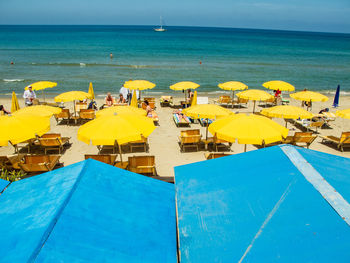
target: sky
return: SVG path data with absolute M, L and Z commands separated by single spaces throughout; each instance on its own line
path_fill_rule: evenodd
M 251 0 L 121 0 L 0 0 L 0 24 L 10 25 L 14 24 L 27 25 L 37 24 L 43 25 L 159 25 L 159 16 L 163 17 L 166 25 L 173 26 L 200 26 L 272 29 L 310 31 L 350 33 L 350 0 L 269 0 L 263 1 Z

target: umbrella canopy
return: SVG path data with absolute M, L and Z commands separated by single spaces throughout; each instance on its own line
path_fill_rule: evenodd
M 243 91 L 236 94 L 237 97 L 254 101 L 265 101 L 270 99 L 274 96 L 262 90 L 252 89 L 248 89 L 250 90 Z
M 99 145 L 115 145 L 116 141 L 119 145 L 134 141 L 140 140 L 144 137 L 148 137 L 152 133 L 155 128 L 154 124 L 152 119 L 142 116 L 127 114 L 115 114 L 113 115 L 108 115 L 99 117 L 93 120 L 88 122 L 80 127 L 78 131 L 78 139 L 88 144 Z
M 241 82 L 235 81 L 231 81 L 227 82 L 218 84 L 218 87 L 224 90 L 233 91 L 241 90 L 245 90 L 248 89 L 248 86 Z
M 179 82 L 170 86 L 170 89 L 178 91 L 191 89 L 195 89 L 199 87 L 200 85 L 196 83 L 189 81 L 182 81 L 184 82 Z
M 269 108 L 263 109 L 261 112 L 262 115 L 269 117 L 281 118 L 288 119 L 299 119 L 297 118 L 305 119 L 309 119 L 313 117 L 313 114 L 306 110 L 302 108 L 294 106 L 286 105 L 282 105 L 280 106 L 276 106 Z
M 229 110 L 220 106 L 213 104 L 201 104 L 193 106 L 183 110 L 184 114 L 195 119 L 204 118 L 218 118 L 227 116 L 232 114 L 232 111 Z
M 17 97 L 15 92 L 13 90 L 12 94 L 12 98 L 11 109 L 11 113 L 13 113 L 19 110 L 20 109 Z
M 256 144 L 260 145 L 267 144 L 275 142 L 280 141 L 288 135 L 288 129 L 280 125 L 266 117 L 252 114 L 247 115 L 245 114 L 235 114 L 224 118 L 222 118 L 214 122 L 209 126 L 209 130 L 211 133 L 216 135 L 218 139 L 222 139 L 231 142 L 235 142 L 236 140 L 240 144 Z
M 78 100 L 82 100 L 90 98 L 90 94 L 82 91 L 69 91 L 71 92 L 66 92 L 59 95 L 54 98 L 55 102 L 66 102 Z
M 136 92 L 133 92 L 131 102 L 130 101 L 130 106 L 134 107 L 135 108 L 139 107 L 138 106 L 137 100 L 137 96 Z
M 88 93 L 90 94 L 90 99 L 95 99 L 94 90 L 93 91 L 93 86 L 92 82 L 90 82 L 89 87 Z
M 36 106 L 26 107 L 21 109 L 12 114 L 15 116 L 26 116 L 30 115 L 44 117 L 50 117 L 54 114 L 59 114 L 62 110 L 61 108 L 44 105 L 34 105 Z
M 40 82 L 36 82 L 29 85 L 25 87 L 25 90 L 28 90 L 28 87 L 31 86 L 33 90 L 42 90 L 48 88 L 52 88 L 57 86 L 57 83 L 56 82 L 44 81 L 38 81 Z
M 31 116 L 25 115 L 27 116 L 0 116 L 0 131 L 1 129 L 0 138 L 0 146 L 7 146 L 10 141 L 13 144 L 17 144 L 36 137 L 36 135 L 40 136 L 44 134 L 50 130 L 50 119 L 46 117 Z
M 143 90 L 152 89 L 157 85 L 149 81 L 145 80 L 133 80 L 131 81 L 127 81 L 124 83 L 124 87 L 131 90 Z
M 336 116 L 343 118 L 350 119 L 350 109 L 343 109 L 345 110 L 340 110 L 336 111 Z
M 274 81 L 269 81 L 262 84 L 262 86 L 268 89 L 272 90 L 289 91 L 294 91 L 295 89 L 296 88 L 292 85 L 286 82 L 278 80 L 272 80 Z
M 195 91 L 193 96 L 191 106 L 193 106 L 197 105 L 197 91 Z
M 130 105 L 131 106 L 114 106 L 101 110 L 96 113 L 96 117 L 107 116 L 109 116 L 117 114 L 130 114 L 142 116 L 146 116 L 146 111 L 140 108 L 137 108 Z
M 311 91 L 300 91 L 302 92 L 297 92 L 289 95 L 291 97 L 297 100 L 309 102 L 316 102 L 321 101 L 319 102 L 324 102 L 328 101 L 328 97 L 320 93 Z

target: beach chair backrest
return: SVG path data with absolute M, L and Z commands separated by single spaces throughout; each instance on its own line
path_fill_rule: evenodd
M 153 97 L 148 97 L 146 98 L 143 99 L 146 100 L 149 102 L 155 102 L 155 98 Z
M 248 103 L 249 100 L 248 99 L 240 98 L 238 96 L 237 103 Z
M 94 119 L 95 117 L 95 110 L 93 109 L 81 109 L 79 113 L 79 117 L 82 119 Z
M 315 127 L 319 128 L 322 127 L 325 122 L 324 120 L 319 120 L 321 121 L 311 122 L 310 123 L 310 127 Z
M 70 113 L 69 109 L 62 109 L 62 110 L 59 114 L 55 114 L 55 117 L 58 118 L 68 118 L 70 117 Z
M 350 132 L 342 132 L 340 140 L 341 143 L 349 143 L 350 145 Z
M 40 138 L 38 139 L 41 146 L 47 147 L 56 146 L 60 146 L 62 143 L 61 138 Z
M 25 164 L 34 164 L 49 163 L 50 161 L 49 156 L 45 155 L 26 155 L 25 157 L 24 155 L 24 160 Z
M 316 136 L 314 136 L 313 137 L 312 132 L 296 132 L 294 135 L 294 142 L 299 143 L 305 143 L 309 144 L 311 143 L 315 140 Z
M 194 129 L 190 130 L 187 130 L 181 131 L 181 135 L 185 136 L 200 135 L 200 130 L 198 129 Z
M 101 155 L 87 155 L 89 154 L 85 155 L 85 159 L 90 159 L 88 158 L 92 159 L 105 163 L 109 164 L 113 164 L 116 158 L 116 156 L 114 155 L 105 154 Z
M 41 138 L 60 138 L 61 136 L 61 134 L 59 133 L 48 133 L 43 135 L 42 134 Z
M 151 166 L 155 165 L 155 156 L 133 156 L 128 158 L 128 162 L 130 167 L 134 167 L 135 168 L 139 166 Z
M 191 135 L 187 136 L 181 137 L 181 142 L 184 144 L 186 144 L 199 143 L 201 139 L 201 135 Z
M 78 112 L 83 109 L 87 109 L 87 103 L 82 102 L 78 102 L 75 104 L 75 108 L 77 112 Z

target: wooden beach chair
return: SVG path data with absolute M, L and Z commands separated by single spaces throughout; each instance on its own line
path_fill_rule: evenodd
M 219 105 L 221 106 L 225 106 L 227 107 L 232 104 L 232 100 L 230 96 L 224 95 L 222 95 L 218 98 L 220 99 L 215 100 L 214 103 Z
M 117 156 L 116 154 L 85 154 L 85 160 L 90 158 L 110 165 L 114 166 Z
M 71 114 L 69 110 L 70 109 L 62 109 L 61 113 L 57 114 L 54 114 L 54 116 L 56 120 L 57 124 L 58 123 L 61 121 L 67 121 L 67 124 L 69 124 L 71 119 Z
M 160 101 L 160 103 L 161 107 L 172 106 L 173 104 L 173 97 L 171 96 L 161 96 Z
M 224 147 L 229 148 L 230 151 L 231 149 L 232 143 L 221 139 L 219 139 L 215 136 L 211 137 L 209 137 L 205 140 L 201 140 L 205 143 L 205 148 L 208 149 L 209 144 L 213 144 L 213 146 L 216 152 L 218 152 L 218 148 L 220 147 Z
M 59 164 L 60 155 L 25 155 L 23 161 L 19 162 L 19 167 L 23 170 L 28 173 L 45 172 L 47 172 L 53 170 L 55 166 Z
M 205 153 L 205 155 L 204 153 L 205 157 L 207 160 L 214 159 L 218 158 L 233 155 L 229 153 Z
M 57 151 L 57 149 L 60 155 L 62 151 L 64 146 L 67 144 L 69 144 L 70 137 L 60 137 L 56 136 L 58 137 L 40 137 L 39 136 L 38 141 L 40 148 L 44 149 L 45 155 L 47 154 L 47 151 L 53 150 Z
M 135 156 L 131 157 L 128 157 L 128 170 L 132 172 L 147 175 L 151 175 L 155 176 L 156 174 L 155 160 L 155 156 Z
M 343 152 L 344 151 L 344 147 L 350 147 L 350 132 L 342 132 L 341 136 L 340 137 L 332 136 L 320 136 L 322 139 L 322 143 L 332 143 L 336 145 L 338 149 L 339 149 Z
M 76 112 L 80 112 L 80 110 L 85 109 L 87 109 L 87 102 L 76 102 L 75 104 L 75 108 Z
M 199 145 L 201 142 L 201 138 L 200 131 L 199 129 L 195 129 L 193 130 L 185 130 L 180 132 L 179 140 L 180 148 L 181 152 L 184 152 L 186 148 L 191 147 L 196 147 L 197 151 L 199 150 Z
M 148 139 L 144 137 L 142 137 L 141 140 L 133 141 L 134 142 L 129 142 L 130 151 L 133 152 L 135 148 L 143 148 L 141 149 L 145 152 L 148 152 L 149 147 L 148 143 Z
M 89 121 L 95 119 L 96 115 L 95 114 L 95 110 L 93 109 L 81 109 L 79 112 L 79 118 L 80 122 Z
M 311 132 L 295 132 L 293 136 L 287 136 L 283 141 L 283 143 L 288 144 L 292 144 L 298 146 L 305 146 L 308 148 L 317 137 L 318 136 L 313 135 L 313 133 Z M 301 144 L 303 145 L 300 145 Z
M 239 98 L 238 97 L 236 101 L 235 101 L 237 105 L 241 108 L 243 105 L 244 104 L 246 108 L 249 100 L 247 99 Z
M 300 125 L 298 126 L 304 129 L 304 130 L 309 131 L 309 130 L 313 131 L 317 133 L 318 132 L 318 128 L 321 128 L 325 123 L 326 122 L 322 119 L 318 119 L 315 121 L 309 120 L 303 119 L 305 120 L 295 120 L 295 124 Z

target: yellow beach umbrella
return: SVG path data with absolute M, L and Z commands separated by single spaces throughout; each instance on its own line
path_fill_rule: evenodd
M 140 108 L 134 107 L 130 105 L 131 106 L 115 106 L 109 107 L 99 111 L 96 113 L 96 117 L 107 116 L 109 116 L 117 114 L 132 114 L 142 116 L 146 116 L 146 111 Z
M 232 105 L 234 102 L 234 92 L 240 90 L 244 90 L 248 89 L 248 86 L 245 84 L 241 82 L 237 81 L 231 81 L 227 82 L 218 84 L 218 87 L 224 90 L 231 91 L 232 91 Z
M 278 80 L 272 80 L 274 81 L 269 81 L 262 84 L 262 86 L 268 89 L 272 90 L 289 91 L 294 91 L 295 89 L 296 88 L 292 85 L 286 82 Z
M 88 93 L 90 94 L 90 99 L 93 99 L 91 100 L 95 99 L 94 90 L 93 91 L 93 86 L 92 82 L 90 82 L 89 87 Z
M 346 109 L 342 110 L 337 110 L 335 115 L 342 118 L 350 119 L 350 109 Z
M 43 98 L 45 102 L 44 90 L 43 92 L 43 90 L 47 88 L 52 88 L 57 86 L 57 84 L 56 82 L 46 81 L 40 81 L 31 84 L 25 87 L 25 90 L 29 90 L 27 89 L 31 86 L 34 91 L 37 90 L 42 90 Z
M 55 114 L 59 114 L 62 110 L 61 108 L 44 105 L 34 105 L 36 106 L 26 107 L 21 109 L 12 114 L 15 116 L 29 116 L 27 115 L 46 117 L 50 117 Z
M 131 106 L 135 108 L 138 108 L 137 97 L 136 90 L 134 93 L 133 91 L 132 98 L 130 103 L 130 107 Z
M 197 91 L 195 91 L 192 99 L 191 106 L 191 107 L 197 105 Z
M 183 81 L 174 84 L 170 86 L 170 89 L 177 91 L 184 91 L 190 89 L 195 89 L 199 87 L 200 85 L 194 82 L 188 81 Z M 186 92 L 185 94 L 185 103 L 186 101 Z
M 270 94 L 262 90 L 252 89 L 248 89 L 250 90 L 243 91 L 236 94 L 237 97 L 239 98 L 246 99 L 254 101 L 254 102 L 253 112 L 254 114 L 256 101 L 266 101 L 273 98 L 274 97 Z
M 130 80 L 132 81 L 127 81 L 124 83 L 124 87 L 131 90 L 138 90 L 140 91 L 150 89 L 152 89 L 157 85 L 149 81 L 145 80 Z
M 309 102 L 324 102 L 328 101 L 328 97 L 320 93 L 311 91 L 300 91 L 302 92 L 297 92 L 289 95 L 291 97 L 297 100 Z
M 50 119 L 46 117 L 32 116 L 0 116 L 0 131 L 1 129 L 0 138 L 0 146 L 7 146 L 9 142 L 14 145 L 36 137 L 36 135 L 40 136 L 44 134 L 50 130 Z
M 78 131 L 78 139 L 83 142 L 87 144 L 98 145 L 114 145 L 118 144 L 119 148 L 120 156 L 121 154 L 121 150 L 120 145 L 133 141 L 141 140 L 143 137 L 147 137 L 154 131 L 155 127 L 152 119 L 147 117 L 135 115 L 127 114 L 115 114 L 100 117 L 88 122 L 80 127 Z
M 11 113 L 13 113 L 19 110 L 20 109 L 17 97 L 15 92 L 13 90 L 12 94 L 12 98 L 11 109 Z
M 237 141 L 240 144 L 245 144 L 245 152 L 246 150 L 246 144 L 252 144 L 263 145 L 275 142 L 280 141 L 288 135 L 288 129 L 280 125 L 266 117 L 252 114 L 247 115 L 245 114 L 235 114 L 227 117 L 222 118 L 212 123 L 209 127 L 209 131 L 219 139 L 225 140 L 233 143 Z
M 55 102 L 68 102 L 77 100 L 81 100 L 88 99 L 90 96 L 90 94 L 82 91 L 69 91 L 71 92 L 66 92 L 59 95 L 54 98 Z
M 206 118 L 208 124 L 208 119 L 214 119 L 224 117 L 233 114 L 233 112 L 227 109 L 217 105 L 213 104 L 200 104 L 198 105 L 192 106 L 182 111 L 187 116 L 195 119 Z M 206 135 L 206 139 L 208 136 L 208 126 L 207 124 Z

